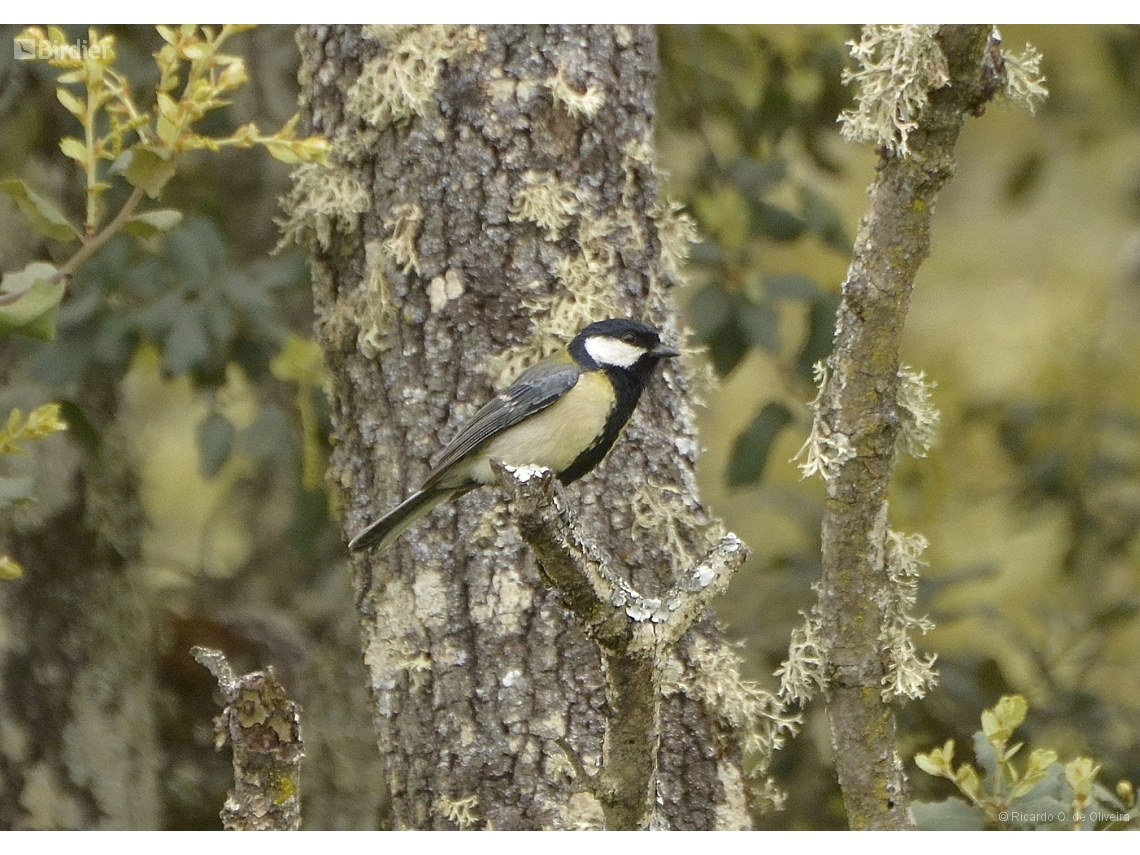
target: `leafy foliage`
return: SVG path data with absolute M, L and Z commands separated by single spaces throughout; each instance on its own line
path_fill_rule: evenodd
M 124 238 L 113 242 L 86 266 L 82 279 L 73 284 L 73 296 L 60 310 L 59 336 L 52 345 L 39 351 L 34 364 L 44 381 L 65 386 L 77 383 L 98 366 L 121 378 L 127 371 L 137 347 L 147 343 L 161 352 L 163 369 L 172 377 L 188 376 L 200 387 L 218 387 L 224 380 L 226 366 L 235 361 L 251 378 L 265 377 L 277 347 L 284 342 L 287 330 L 278 299 L 282 292 L 304 283 L 304 269 L 297 258 L 258 262 L 245 269 L 229 264 L 227 244 L 216 226 L 209 220 L 193 218 L 167 235 L 163 254 L 147 253 Z
M 21 443 L 43 439 L 68 428 L 60 414 L 60 405 L 52 403 L 37 408 L 24 419 L 20 409 L 12 409 L 5 425 L 0 431 L 0 455 L 23 454 L 25 450 Z M 0 511 L 5 511 L 17 503 L 33 500 L 35 479 L 26 477 L 0 477 Z M 10 556 L 0 554 L 0 580 L 8 580 L 20 577 L 24 569 Z
M 177 227 L 182 216 L 176 211 L 156 210 L 135 214 L 144 194 L 156 199 L 176 172 L 180 157 L 189 151 L 263 146 L 272 156 L 289 163 L 324 160 L 329 145 L 321 138 L 296 138 L 296 115 L 275 134 L 265 136 L 254 123 L 247 123 L 226 137 L 202 133 L 197 126 L 211 113 L 228 104 L 230 94 L 248 80 L 243 59 L 221 52 L 228 38 L 248 27 L 227 24 L 219 30 L 193 25 L 156 28 L 165 43 L 154 56 L 160 74 L 152 105 L 141 107 L 130 82 L 116 67 L 115 38 L 91 30 L 82 49 L 71 43 L 61 28 L 28 27 L 15 38 L 18 55 L 45 62 L 58 69 L 56 98 L 80 126 L 83 138 L 63 137 L 59 149 L 82 168 L 86 180 L 84 228 L 79 229 L 52 203 L 15 178 L 0 182 L 0 189 L 12 198 L 33 227 L 51 239 L 66 243 L 80 242 L 80 248 L 45 280 L 41 274 L 7 277 L 0 302 L 9 307 L 0 317 L 0 333 L 20 333 L 50 340 L 54 335 L 55 307 L 63 297 L 64 287 L 47 287 L 44 283 L 66 283 L 74 272 L 121 230 L 147 240 Z M 105 200 L 118 178 L 135 189 L 113 219 L 106 223 Z M 183 362 L 194 362 L 194 349 L 203 340 L 186 327 L 174 342 Z
M 940 803 L 916 803 L 913 808 L 920 827 L 933 830 L 997 828 L 1011 830 L 1065 828 L 1090 830 L 1140 826 L 1140 817 L 1134 816 L 1134 799 L 1129 804 L 1094 781 L 1101 767 L 1083 756 L 1063 765 L 1058 762 L 1058 753 L 1050 749 L 1033 749 L 1022 768 L 1014 760 L 1025 744 L 1011 742 L 1015 730 L 1024 723 L 1029 705 L 1021 695 L 1007 695 L 981 714 L 982 729 L 974 734 L 974 752 L 980 771 L 968 762 L 954 767 L 955 740 L 948 740 L 943 747 L 915 755 L 915 763 L 925 773 L 951 780 L 966 799 L 952 797 Z M 1122 781 L 1117 792 L 1126 798 L 1134 791 L 1130 783 Z
M 760 351 L 770 360 L 788 367 L 805 384 L 811 381 L 811 367 L 830 349 L 835 296 L 803 273 L 773 269 L 766 259 L 766 247 L 812 240 L 833 252 L 849 253 L 850 241 L 833 206 L 793 166 L 792 148 L 798 144 L 818 169 L 833 173 L 837 168 L 825 152 L 824 138 L 834 134 L 835 118 L 848 101 L 838 79 L 844 60 L 841 28 L 788 29 L 782 38 L 771 30 L 742 27 L 677 27 L 662 30 L 662 111 L 666 128 L 695 153 L 696 167 L 672 187 L 686 198 L 705 240 L 692 251 L 694 279 L 706 283 L 695 292 L 687 310 L 698 341 L 706 345 L 718 375 L 729 376 L 751 352 Z M 776 414 L 793 412 L 785 403 L 761 402 L 760 419 L 738 438 L 726 478 L 732 486 L 742 486 L 760 481 L 769 447 L 792 418 L 774 419 Z M 799 332 L 789 332 L 789 316 L 805 316 Z M 801 389 L 789 390 L 791 398 L 800 398 Z

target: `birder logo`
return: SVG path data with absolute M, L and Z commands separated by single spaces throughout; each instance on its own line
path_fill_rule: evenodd
M 105 48 L 99 44 L 91 45 L 84 39 L 77 39 L 74 43 L 66 44 L 54 43 L 48 39 L 39 39 L 24 37 L 18 37 L 13 40 L 14 59 L 18 61 L 44 60 L 53 61 L 84 61 L 88 59 L 106 59 L 103 55 Z

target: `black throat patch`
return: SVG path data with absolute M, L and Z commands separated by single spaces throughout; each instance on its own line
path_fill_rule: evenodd
M 615 405 L 607 420 L 602 432 L 594 443 L 577 457 L 570 466 L 559 474 L 559 480 L 564 484 L 570 484 L 589 472 L 605 458 L 621 434 L 638 403 L 643 386 L 643 379 L 633 371 L 608 366 L 603 369 L 613 385 L 615 394 Z

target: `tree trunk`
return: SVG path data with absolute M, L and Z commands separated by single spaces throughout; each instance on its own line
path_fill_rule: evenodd
M 134 575 L 141 528 L 136 477 L 124 438 L 113 422 L 118 409 L 117 386 L 93 378 L 80 393 L 84 413 L 101 420 L 99 448 L 80 451 L 77 430 L 31 444 L 21 461 L 36 478 L 36 502 L 6 519 L 0 533 L 0 553 L 9 552 L 26 569 L 23 578 L 0 586 L 0 829 L 155 829 L 161 827 L 160 760 L 155 718 L 154 640 L 149 610 Z M 6 391 L 0 398 L 0 413 L 18 405 L 25 413 L 50 399 L 52 391 L 8 370 L 0 373 Z M 10 353 L 0 355 L 0 365 L 15 363 Z
M 475 409 L 525 365 L 564 343 L 587 322 L 610 316 L 643 317 L 675 342 L 680 336 L 669 292 L 687 245 L 687 225 L 661 197 L 652 141 L 657 47 L 652 29 L 636 27 L 438 27 L 303 28 L 302 99 L 314 129 L 334 141 L 333 166 L 299 169 L 285 232 L 311 245 L 318 335 L 331 371 L 335 446 L 329 475 L 342 492 L 347 533 L 355 533 L 418 486 L 432 458 Z M 439 509 L 382 555 L 361 555 L 354 568 L 379 745 L 388 771 L 393 828 L 569 828 L 599 826 L 602 809 L 572 781 L 601 758 L 606 704 L 599 652 L 544 583 L 494 489 L 482 489 Z M 698 448 L 687 374 L 671 365 L 653 383 L 611 459 L 567 491 L 583 527 L 644 596 L 657 596 L 717 542 L 721 533 L 698 499 L 694 469 Z M 667 665 L 658 778 L 658 826 L 689 829 L 748 826 L 740 752 L 726 698 L 737 675 L 706 667 L 726 659 L 714 622 L 706 617 Z

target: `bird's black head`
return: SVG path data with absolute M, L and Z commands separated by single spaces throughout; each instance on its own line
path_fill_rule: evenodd
M 655 329 L 639 322 L 628 319 L 608 319 L 591 324 L 585 328 L 574 338 L 569 347 L 571 354 L 578 363 L 588 370 L 601 368 L 627 371 L 644 379 L 661 359 L 679 356 L 679 351 L 672 347 L 662 344 L 659 333 Z

